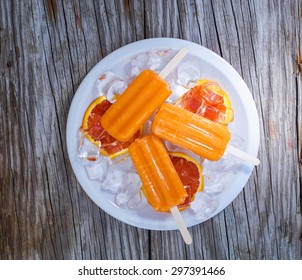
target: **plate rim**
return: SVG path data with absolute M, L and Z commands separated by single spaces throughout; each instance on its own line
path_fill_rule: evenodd
M 101 65 L 105 70 L 112 57 L 121 53 L 126 52 L 130 55 L 138 51 L 143 52 L 140 48 L 146 48 L 145 45 L 149 45 L 148 50 L 156 47 L 159 48 L 172 48 L 172 46 L 184 47 L 184 46 L 189 48 L 189 52 L 195 53 L 197 49 L 201 50 L 221 62 L 221 66 L 228 71 L 231 71 L 240 85 L 249 96 L 249 100 L 245 100 L 245 103 L 250 102 L 249 107 L 255 119 L 253 121 L 254 125 L 252 133 L 254 133 L 256 141 L 255 141 L 253 146 L 249 148 L 249 152 L 253 155 L 257 155 L 260 142 L 259 118 L 255 102 L 249 89 L 243 79 L 231 64 L 229 63 L 216 53 L 209 49 L 193 42 L 176 38 L 168 38 L 163 37 L 159 38 L 152 38 L 136 41 L 121 47 L 107 55 L 96 64 L 86 75 L 76 90 L 69 108 L 66 126 L 66 140 L 68 156 L 73 172 L 77 179 L 77 180 L 81 187 L 92 201 L 101 209 L 111 216 L 118 220 L 135 227 L 150 230 L 158 230 L 162 231 L 171 230 L 177 230 L 177 225 L 170 225 L 161 224 L 160 227 L 149 223 L 138 224 L 127 218 L 122 216 L 118 216 L 116 212 L 102 206 L 93 196 L 89 189 L 81 183 L 84 181 L 78 175 L 75 169 L 75 165 L 71 159 L 74 152 L 68 144 L 71 136 L 70 129 L 71 131 L 72 113 L 76 104 L 80 98 L 80 94 L 90 80 L 90 76 L 97 71 L 99 71 Z M 247 171 L 249 174 L 243 184 L 243 187 L 234 192 L 231 200 L 230 198 L 214 211 L 206 220 L 197 222 L 195 221 L 184 221 L 188 227 L 194 226 L 202 223 L 217 215 L 229 206 L 243 190 L 252 174 L 253 167 L 247 167 Z M 114 209 L 119 208 L 114 205 Z M 98 192 L 102 192 L 99 189 Z

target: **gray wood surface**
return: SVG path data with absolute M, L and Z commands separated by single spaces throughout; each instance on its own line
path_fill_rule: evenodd
M 52 0 L 10 1 L 0 0 L 0 220 L 0 259 L 302 259 L 301 211 L 302 167 L 302 4 L 302 0 L 278 1 L 247 0 L 203 1 L 184 0 L 140 1 L 100 1 L 80 0 L 66 1 Z M 229 207 L 210 220 L 189 229 L 194 239 L 194 245 L 185 246 L 178 231 L 164 232 L 148 231 L 127 225 L 111 217 L 97 207 L 84 192 L 75 178 L 68 159 L 65 135 L 67 115 L 75 91 L 89 70 L 106 55 L 124 45 L 137 40 L 154 37 L 172 37 L 186 39 L 205 46 L 223 57 L 239 72 L 252 92 L 259 115 L 261 137 L 259 155 L 262 164 L 255 169 L 245 188 Z

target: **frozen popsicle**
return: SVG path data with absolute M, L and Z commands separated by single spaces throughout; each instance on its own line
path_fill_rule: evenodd
M 113 105 L 106 111 L 101 120 L 101 124 L 109 134 L 120 141 L 125 142 L 129 140 L 142 126 L 146 121 L 160 106 L 168 97 L 171 93 L 168 83 L 164 79 L 186 54 L 188 49 L 181 49 L 159 74 L 158 74 L 151 70 L 145 70 L 141 72 L 121 95 Z
M 129 146 L 129 152 L 133 162 L 143 183 L 143 190 L 147 199 L 154 209 L 158 211 L 169 211 L 169 209 L 176 220 L 180 230 L 185 240 L 188 244 L 192 242 L 188 231 L 183 222 L 178 210 L 177 205 L 183 203 L 187 196 L 187 193 L 163 144 L 160 139 L 153 135 L 148 135 L 136 140 Z
M 156 211 L 167 211 L 172 207 L 177 205 L 183 203 L 187 195 L 187 193 L 180 179 L 168 154 L 163 144 L 160 139 L 153 135 L 148 135 L 136 140 L 130 145 L 129 150 L 130 155 L 143 183 L 144 192 L 149 202 Z
M 231 136 L 227 127 L 223 125 L 219 124 L 181 108 L 171 104 L 163 104 L 155 116 L 152 126 L 152 132 L 158 137 L 187 149 L 207 159 L 215 161 L 220 159 L 225 152 L 226 148 L 228 148 L 228 152 L 247 161 L 252 164 L 258 165 L 260 160 L 235 148 L 227 145 Z

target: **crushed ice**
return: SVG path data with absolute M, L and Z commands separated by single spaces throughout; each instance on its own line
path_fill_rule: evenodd
M 78 156 L 82 159 L 84 163 L 87 162 L 97 161 L 98 158 L 100 153 L 99 152 L 99 148 L 95 145 L 90 142 L 85 135 L 85 134 L 80 133 L 79 138 L 80 140 L 78 152 Z
M 110 71 L 106 71 L 100 76 L 96 82 L 96 88 L 97 88 L 100 95 L 104 95 L 108 101 L 109 100 L 112 103 L 116 102 L 115 101 L 127 87 L 126 83 L 114 73 Z
M 99 156 L 98 160 L 91 162 L 87 163 L 85 166 L 86 171 L 90 180 L 98 180 L 102 181 L 106 178 L 108 169 L 109 162 L 107 157 L 103 156 Z
M 215 211 L 218 207 L 219 203 L 218 199 L 209 196 L 205 193 L 204 192 L 200 192 L 196 194 L 195 198 L 194 203 L 191 204 L 191 208 L 195 213 L 197 217 L 200 221 L 204 221 L 211 217 L 211 216 Z
M 172 49 L 166 49 L 164 50 L 151 50 L 147 52 L 141 53 L 131 58 L 131 75 L 134 77 L 138 75 L 143 70 L 150 69 L 154 71 L 159 73 L 170 60 L 172 59 L 176 52 L 171 50 Z
M 118 207 L 136 210 L 140 210 L 147 206 L 148 202 L 141 188 L 142 183 L 136 171 L 132 161 L 128 153 L 113 159 L 100 154 L 98 147 L 90 142 L 83 133 L 81 134 L 78 155 L 81 159 L 90 180 L 95 180 L 99 182 L 101 190 L 115 194 L 115 202 Z M 235 173 L 237 169 L 237 161 L 226 153 L 222 159 L 216 162 L 212 162 L 201 158 L 188 150 L 181 148 L 164 140 L 167 149 L 172 152 L 184 152 L 192 157 L 202 164 L 204 179 L 204 190 L 196 194 L 195 199 L 191 204 L 191 209 L 195 212 L 197 217 L 202 221 L 207 220 L 215 211 L 219 204 L 219 195 L 223 192 L 226 187 L 226 174 Z M 104 95 L 109 101 L 113 103 L 127 87 L 127 86 L 143 69 L 150 69 L 159 73 L 175 54 L 176 52 L 170 49 L 164 49 L 162 50 L 153 50 L 133 56 L 130 60 L 130 66 L 129 77 L 123 79 L 111 71 L 107 71 L 101 74 L 95 84 L 100 95 Z M 185 60 L 174 69 L 166 79 L 170 86 L 172 93 L 167 100 L 168 103 L 173 103 L 198 82 L 202 75 L 202 68 L 194 61 Z M 240 147 L 243 142 L 242 138 L 233 134 L 230 142 L 233 146 Z M 146 135 L 151 133 L 152 116 L 146 123 L 141 134 Z
M 147 206 L 148 204 L 147 200 L 142 190 L 139 190 L 139 191 L 131 196 L 130 197 L 127 203 L 128 208 L 131 209 L 136 210 L 140 210 Z
M 202 73 L 201 70 L 200 66 L 194 61 L 187 61 L 187 62 L 180 64 L 178 68 L 177 69 L 177 82 L 179 85 L 183 85 L 188 88 L 190 88 L 194 86 L 200 78 Z

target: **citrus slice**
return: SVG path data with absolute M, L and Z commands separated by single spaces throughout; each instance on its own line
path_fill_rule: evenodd
M 127 152 L 130 145 L 136 138 L 140 136 L 141 132 L 142 131 L 138 131 L 133 137 L 133 138 L 126 142 L 121 142 L 116 139 L 109 134 L 102 126 L 100 121 L 102 116 L 108 109 L 112 104 L 103 95 L 93 101 L 88 107 L 84 115 L 81 128 L 81 132 L 85 134 L 88 140 L 95 145 L 99 147 L 101 153 L 108 156 L 112 158 L 116 157 Z
M 188 196 L 184 202 L 177 207 L 181 210 L 188 208 L 195 197 L 195 194 L 203 189 L 204 185 L 204 178 L 202 174 L 202 167 L 196 160 L 184 153 L 174 152 L 169 152 L 170 157 L 173 164 L 188 194 Z
M 198 80 L 197 85 L 192 88 L 176 101 L 175 105 L 190 111 L 194 113 L 202 116 L 215 122 L 223 124 L 227 124 L 233 120 L 233 111 L 230 100 L 228 96 L 224 90 L 222 90 L 218 83 L 214 81 L 206 80 Z

